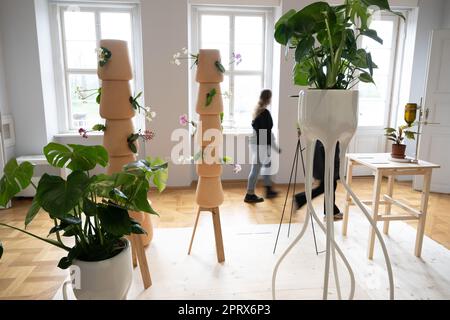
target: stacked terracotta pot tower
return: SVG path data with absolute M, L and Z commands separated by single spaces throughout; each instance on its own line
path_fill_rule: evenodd
M 221 114 L 223 111 L 223 104 L 220 84 L 223 80 L 223 74 L 217 66 L 217 62 L 220 62 L 220 54 L 218 50 L 210 50 L 205 49 L 199 51 L 196 80 L 199 84 L 199 90 L 196 108 L 196 111 L 199 115 L 199 126 L 196 139 L 199 146 L 199 150 L 202 154 L 196 164 L 196 169 L 198 176 L 198 183 L 196 193 L 196 201 L 199 207 L 189 250 L 190 253 L 199 215 L 201 211 L 209 211 L 213 214 L 213 219 L 217 253 L 218 260 L 221 262 L 225 260 L 221 232 L 219 212 L 219 207 L 223 202 L 224 198 L 221 181 L 222 168 L 220 150 L 223 140 L 221 129 Z
M 129 81 L 132 79 L 132 71 L 126 40 L 100 40 L 100 47 L 108 49 L 111 53 L 109 60 L 102 66 L 98 65 L 98 76 L 102 81 L 102 85 L 100 105 L 100 114 L 102 118 L 106 119 L 103 144 L 109 154 L 109 165 L 106 173 L 111 174 L 122 171 L 122 167 L 127 164 L 136 160 L 136 156 L 130 149 L 128 145 L 127 138 L 135 132 L 132 119 L 135 115 L 135 111 L 130 102 L 130 98 L 132 94 Z M 147 246 L 151 240 L 153 232 L 149 215 L 138 212 L 134 212 L 130 215 L 140 223 L 147 232 L 147 235 L 134 236 L 131 238 L 133 249 L 133 261 L 135 265 L 138 257 L 142 272 L 149 272 L 142 245 Z M 141 260 L 145 260 L 145 265 L 143 265 Z

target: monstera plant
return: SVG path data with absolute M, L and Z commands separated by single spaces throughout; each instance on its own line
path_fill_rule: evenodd
M 360 81 L 369 83 L 373 82 L 373 69 L 378 67 L 372 60 L 371 54 L 364 49 L 357 46 L 358 38 L 363 36 L 368 37 L 382 44 L 384 42 L 374 29 L 370 29 L 370 21 L 373 13 L 379 10 L 392 12 L 389 5 L 388 0 L 345 0 L 344 4 L 336 6 L 331 6 L 326 2 L 315 2 L 298 11 L 292 9 L 283 15 L 275 25 L 275 40 L 286 47 L 286 54 L 290 48 L 295 50 L 294 81 L 296 85 L 314 87 L 318 89 L 350 89 Z M 393 12 L 403 18 L 400 13 Z
M 26 161 L 19 165 L 15 159 L 8 162 L 4 169 L 4 175 L 0 181 L 0 206 L 4 206 L 19 192 L 31 184 L 37 191 L 26 216 L 24 229 L 3 223 L 0 226 L 14 229 L 53 245 L 66 251 L 67 255 L 60 260 L 58 266 L 63 269 L 69 267 L 74 259 L 84 261 L 102 261 L 113 257 L 122 251 L 126 243 L 123 237 L 127 235 L 146 233 L 139 223 L 131 218 L 128 211 L 139 211 L 151 214 L 156 214 L 147 198 L 150 187 L 150 180 L 161 192 L 164 188 L 167 177 L 167 164 L 159 159 L 140 160 L 126 165 L 121 172 L 110 175 L 103 174 L 93 175 L 89 172 L 98 165 L 104 167 L 108 165 L 108 152 L 101 146 L 65 145 L 50 142 L 44 149 L 44 153 L 50 165 L 59 168 L 66 168 L 72 170 L 66 179 L 44 173 L 36 187 L 31 180 L 33 173 L 33 165 Z M 40 211 L 45 211 L 54 224 L 46 238 L 29 232 L 26 229 Z M 70 245 L 63 239 L 72 238 Z M 4 251 L 0 247 L 0 254 Z

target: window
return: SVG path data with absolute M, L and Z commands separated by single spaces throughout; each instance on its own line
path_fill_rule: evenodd
M 394 85 L 394 74 L 399 28 L 399 17 L 387 14 L 382 14 L 381 16 L 377 16 L 375 20 L 371 22 L 370 28 L 376 30 L 378 35 L 383 39 L 383 45 L 367 37 L 361 37 L 361 47 L 371 53 L 373 61 L 377 64 L 378 68 L 374 69 L 374 80 L 376 85 L 369 83 L 359 83 L 358 87 L 359 93 L 359 126 L 374 127 L 383 127 L 387 126 L 391 105 L 392 97 L 392 92 Z
M 271 88 L 271 63 L 273 42 L 272 33 L 267 31 L 273 29 L 273 14 L 272 9 L 242 9 L 238 7 L 212 7 L 193 6 L 192 11 L 192 46 L 194 53 L 200 49 L 219 49 L 221 54 L 222 62 L 226 69 L 224 80 L 221 85 L 224 105 L 224 116 L 223 125 L 225 130 L 242 131 L 247 131 L 251 129 L 252 114 L 262 88 Z M 230 64 L 230 60 L 233 55 L 239 53 L 242 57 L 242 62 L 238 64 Z M 193 85 L 193 98 L 196 99 L 196 85 Z
M 90 128 L 95 124 L 104 122 L 99 113 L 99 109 L 96 100 L 96 91 L 101 85 L 97 75 L 97 58 L 96 49 L 99 45 L 100 39 L 118 39 L 127 41 L 132 65 L 136 65 L 135 41 L 133 37 L 135 33 L 134 14 L 134 6 L 97 5 L 93 4 L 79 5 L 60 3 L 56 3 L 53 7 L 55 14 L 58 33 L 58 40 L 59 57 L 61 58 L 62 74 L 57 76 L 57 85 L 66 96 L 61 96 L 60 102 L 64 107 L 59 118 L 64 125 L 59 131 L 69 131 L 76 130 L 81 127 Z M 134 88 L 134 82 L 131 82 L 132 88 Z

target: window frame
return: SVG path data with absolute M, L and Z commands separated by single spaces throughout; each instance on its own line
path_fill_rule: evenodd
M 193 53 L 198 52 L 201 47 L 201 19 L 202 15 L 226 15 L 230 17 L 230 36 L 229 34 L 230 49 L 229 56 L 231 57 L 235 47 L 235 20 L 236 16 L 257 16 L 263 18 L 263 53 L 262 66 L 261 70 L 236 70 L 233 64 L 226 68 L 225 76 L 229 76 L 229 91 L 232 96 L 229 107 L 229 113 L 228 117 L 231 123 L 227 125 L 224 122 L 224 132 L 232 134 L 241 133 L 247 134 L 252 132 L 252 127 L 235 127 L 234 114 L 235 109 L 234 100 L 234 80 L 235 76 L 257 75 L 261 77 L 262 88 L 272 88 L 272 78 L 273 50 L 274 44 L 272 34 L 270 31 L 274 26 L 274 17 L 275 9 L 271 7 L 262 7 L 224 6 L 191 5 L 191 29 L 189 33 L 190 39 L 190 48 Z M 192 70 L 190 78 L 190 99 L 191 103 L 190 112 L 192 118 L 195 114 L 195 103 L 198 86 L 195 80 L 195 70 Z
M 60 134 L 69 133 L 76 133 L 77 128 L 72 125 L 72 105 L 70 96 L 69 75 L 74 74 L 86 74 L 97 75 L 97 69 L 89 69 L 69 68 L 67 59 L 66 50 L 64 23 L 64 11 L 72 6 L 76 6 L 83 12 L 93 12 L 95 17 L 95 31 L 96 47 L 98 47 L 101 36 L 101 23 L 100 12 L 121 12 L 130 14 L 131 30 L 131 46 L 130 50 L 133 69 L 133 80 L 132 92 L 138 92 L 138 88 L 143 88 L 142 57 L 142 49 L 141 30 L 139 6 L 132 3 L 128 4 L 100 3 L 96 2 L 88 3 L 82 2 L 52 1 L 50 4 L 50 11 L 51 17 L 50 21 L 53 49 L 53 56 L 55 64 L 55 85 L 57 94 L 56 98 L 59 106 L 57 112 L 58 124 L 58 130 Z M 145 125 L 145 120 L 137 119 L 136 125 L 139 129 Z M 99 86 L 101 86 L 101 81 L 99 78 Z

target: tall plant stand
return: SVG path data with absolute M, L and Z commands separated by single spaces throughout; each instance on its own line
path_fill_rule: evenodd
M 198 223 L 201 212 L 210 212 L 212 215 L 214 230 L 216 249 L 217 258 L 219 263 L 224 262 L 225 260 L 224 247 L 221 228 L 220 215 L 219 207 L 211 208 L 205 208 L 199 207 L 197 213 L 192 234 L 188 252 L 188 255 L 190 255 Z
M 102 80 L 102 84 L 100 104 L 100 116 L 105 119 L 105 130 L 103 138 L 103 144 L 109 155 L 109 165 L 106 173 L 111 174 L 122 171 L 123 166 L 131 162 L 136 161 L 136 156 L 128 146 L 127 139 L 130 135 L 134 133 L 133 119 L 135 112 L 130 102 L 131 94 L 131 90 L 129 82 L 132 78 L 132 72 L 130 60 L 128 54 L 127 41 L 106 39 L 100 41 L 100 47 L 109 50 L 110 54 L 109 60 L 103 64 L 99 64 L 97 71 L 98 77 Z M 145 238 L 141 235 L 132 234 L 129 238 L 131 243 L 132 251 L 132 262 L 134 267 L 139 265 L 145 290 L 150 287 L 152 283 L 151 279 L 144 247 L 144 242 Z M 142 224 L 145 219 L 144 213 L 138 212 L 130 212 L 131 216 Z

